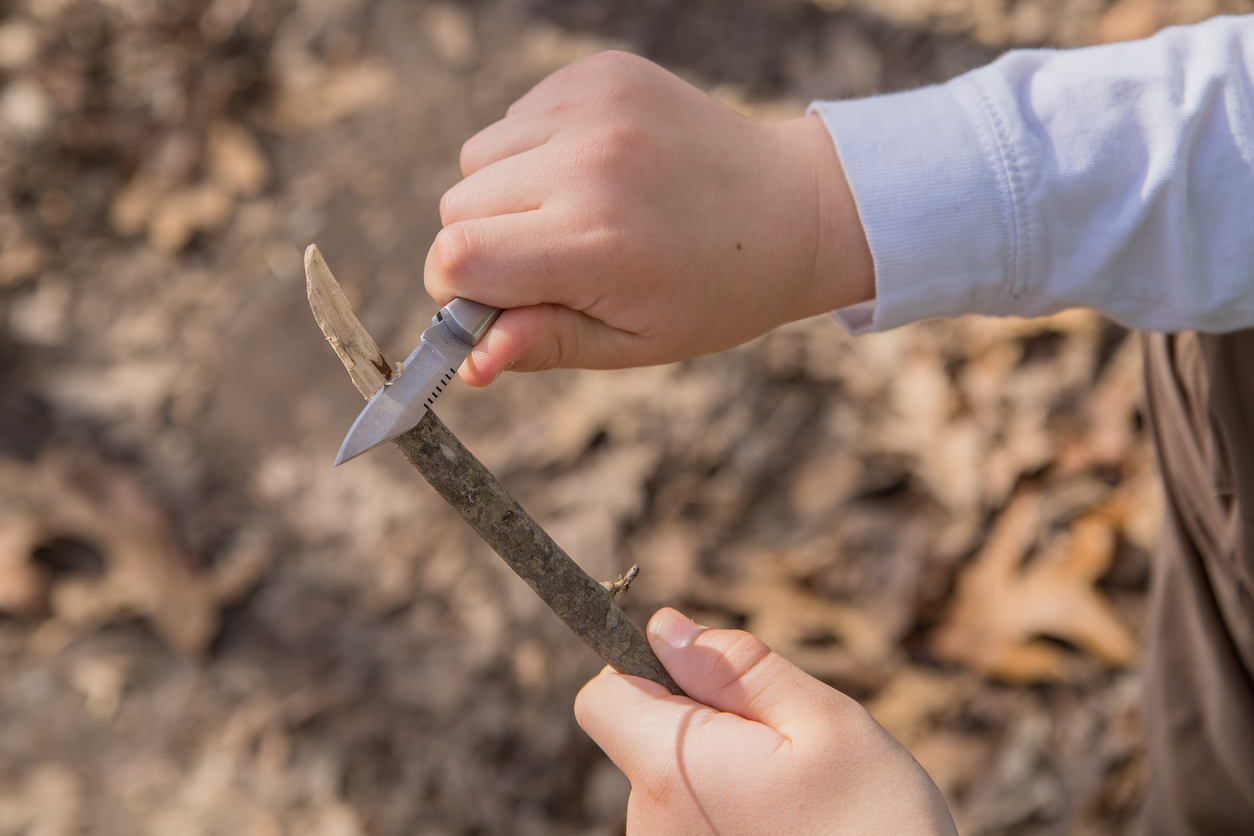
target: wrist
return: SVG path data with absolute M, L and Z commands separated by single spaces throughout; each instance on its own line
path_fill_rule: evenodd
M 797 267 L 800 306 L 798 318 L 816 315 L 875 298 L 875 271 L 873 258 L 855 201 L 834 143 L 821 118 L 812 114 L 779 125 L 788 150 L 787 157 L 792 163 L 791 176 L 795 198 L 790 228 L 799 238 L 797 251 L 804 259 Z

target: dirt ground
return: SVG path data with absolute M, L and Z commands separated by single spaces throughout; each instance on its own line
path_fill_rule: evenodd
M 809 99 L 858 96 L 945 80 L 1016 46 L 1074 46 L 1147 34 L 1162 25 L 1252 8 L 1248 0 L 691 0 L 484 0 L 460 5 L 403 0 L 25 0 L 0 7 L 0 835 L 621 834 L 628 784 L 573 722 L 571 700 L 599 664 L 389 447 L 332 471 L 334 452 L 362 402 L 309 315 L 300 252 L 316 241 L 374 336 L 398 359 L 410 351 L 435 308 L 421 289 L 421 267 L 462 142 L 550 71 L 608 46 L 645 54 L 757 119 L 800 115 Z M 439 403 L 441 417 L 594 576 L 611 579 L 635 562 L 643 568 L 624 605 L 641 624 L 660 605 L 676 605 L 706 624 L 749 628 L 804 668 L 863 701 L 938 780 L 964 834 L 1124 833 L 1145 780 L 1139 749 L 1137 659 L 1159 504 L 1152 459 L 1141 430 L 1138 340 L 1115 325 L 1082 311 L 1042 320 L 927 323 L 853 341 L 828 317 L 796 324 L 734 351 L 660 369 L 509 376 L 485 391 L 454 385 Z

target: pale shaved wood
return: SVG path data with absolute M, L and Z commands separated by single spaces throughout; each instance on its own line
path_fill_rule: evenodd
M 430 409 L 416 427 L 393 441 L 413 466 L 531 588 L 589 647 L 618 672 L 643 677 L 659 684 L 674 694 L 683 693 L 651 650 L 646 636 L 613 601 L 616 594 L 625 590 L 633 574 L 605 586 L 591 578 L 574 562 L 436 416 Z M 386 382 L 389 368 L 378 346 L 359 322 L 317 248 L 311 244 L 305 258 L 309 299 L 315 318 L 346 367 L 359 391 L 368 399 Z
M 312 244 L 305 251 L 304 261 L 307 281 L 307 293 L 314 316 L 325 337 L 340 358 L 358 390 L 368 400 L 394 376 L 394 372 L 376 343 L 359 321 L 316 245 Z

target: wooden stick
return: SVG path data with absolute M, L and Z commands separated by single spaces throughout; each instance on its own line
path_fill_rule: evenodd
M 430 409 L 415 428 L 394 440 L 404 455 L 437 491 L 574 632 L 617 672 L 648 678 L 678 695 L 683 693 L 653 653 L 644 634 L 613 601 L 616 594 L 625 589 L 633 573 L 617 582 L 602 584 L 591 578 L 570 558 L 440 420 Z M 394 375 L 376 343 L 362 327 L 317 248 L 312 244 L 305 253 L 308 296 L 316 319 L 361 393 L 367 400 Z
M 307 294 L 315 319 L 327 340 L 337 353 L 359 392 L 368 400 L 384 385 L 389 382 L 395 374 L 376 343 L 359 321 L 316 245 L 311 244 L 306 250 L 304 259 L 307 282 Z

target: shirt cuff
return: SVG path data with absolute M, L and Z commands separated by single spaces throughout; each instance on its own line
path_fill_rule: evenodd
M 833 139 L 866 233 L 875 265 L 876 299 L 836 311 L 835 316 L 853 333 L 885 330 L 923 319 L 975 313 L 1001 314 L 1018 295 L 1019 232 L 1023 211 L 1016 211 L 1014 161 L 978 88 L 963 76 L 945 85 L 858 100 L 812 103 L 808 112 L 818 112 Z

